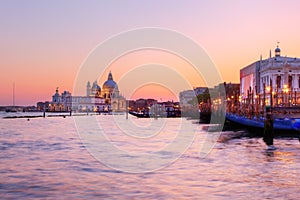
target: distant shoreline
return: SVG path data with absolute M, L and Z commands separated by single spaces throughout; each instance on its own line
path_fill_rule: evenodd
M 50 112 L 51 113 L 56 113 L 58 114 L 53 114 L 45 115 L 44 117 L 43 112 L 35 112 L 39 114 L 35 115 L 18 115 L 4 116 L 0 118 L 7 119 L 12 119 L 33 118 L 39 118 L 56 117 L 61 117 L 66 118 L 64 117 L 81 116 L 85 116 L 102 115 L 123 115 L 126 113 L 109 113 L 105 112 L 105 113 L 87 112 L 72 113 L 71 116 L 69 112 Z M 33 113 L 31 112 L 18 112 L 21 113 Z M 45 112 L 48 113 L 50 113 L 49 112 Z

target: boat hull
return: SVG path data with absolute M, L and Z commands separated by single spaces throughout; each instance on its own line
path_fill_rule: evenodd
M 181 116 L 182 115 L 178 112 L 171 112 L 167 113 L 167 112 L 162 115 L 156 115 L 156 116 L 152 114 L 146 113 L 144 113 L 130 112 L 128 113 L 139 118 L 151 118 L 149 117 L 156 118 L 180 118 Z
M 256 118 L 250 119 L 245 117 L 232 114 L 227 114 L 226 117 L 226 121 L 242 128 L 245 128 L 260 135 L 264 134 L 263 133 L 264 127 L 264 120 L 263 118 L 255 119 Z M 300 121 L 296 121 L 296 119 L 274 119 L 274 132 L 276 135 L 283 136 L 299 136 L 300 130 L 296 127 L 299 125 Z
M 128 113 L 139 118 L 150 118 L 150 115 L 147 113 L 140 113 L 134 112 L 130 112 Z

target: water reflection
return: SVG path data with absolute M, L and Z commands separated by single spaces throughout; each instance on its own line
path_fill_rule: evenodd
M 277 138 L 274 142 L 277 149 L 273 151 L 267 151 L 264 143 L 261 138 L 234 137 L 236 132 L 224 132 L 216 145 L 207 157 L 199 159 L 199 150 L 203 141 L 209 133 L 200 128 L 191 147 L 180 158 L 170 165 L 157 171 L 143 174 L 131 174 L 105 167 L 91 156 L 82 144 L 76 132 L 72 118 L 36 118 L 29 121 L 25 119 L 18 119 L 0 120 L 0 187 L 1 199 L 39 199 L 43 198 L 58 199 L 180 199 L 271 199 L 277 198 L 292 199 L 299 199 L 300 154 L 299 139 L 287 139 Z M 118 145 L 127 146 L 121 136 L 114 135 L 114 139 Z M 150 147 L 161 146 L 163 141 L 154 140 Z M 204 126 L 198 124 L 194 126 Z
M 274 152 L 269 150 L 265 150 L 264 153 L 266 156 L 266 161 L 270 162 L 274 162 L 275 158 L 274 160 Z
M 266 160 L 272 162 L 276 160 L 277 161 L 282 162 L 286 164 L 291 164 L 295 163 L 295 155 L 296 157 L 295 153 L 286 151 L 274 150 L 275 151 L 271 150 L 266 150 L 265 152 L 266 156 L 270 157 L 272 159 L 268 160 Z

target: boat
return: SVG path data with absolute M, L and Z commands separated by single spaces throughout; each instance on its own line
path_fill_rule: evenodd
M 141 112 L 129 111 L 129 115 L 130 114 L 139 118 L 151 118 L 149 117 L 154 118 L 177 118 L 181 117 L 181 112 L 179 111 L 172 111 L 160 112 L 156 114 L 149 112 Z
M 14 107 L 10 108 L 8 108 L 4 111 L 9 112 L 17 112 L 16 108 Z
M 142 112 L 128 111 L 130 112 L 128 113 L 139 118 L 150 118 L 150 117 L 149 113 L 143 112 Z
M 244 116 L 236 115 L 238 114 L 227 113 L 226 116 L 226 120 L 232 123 L 252 129 L 258 129 L 263 130 L 264 128 L 264 120 L 266 120 L 262 117 L 257 117 L 255 116 L 251 118 L 248 118 Z M 286 134 L 293 133 L 291 132 L 296 133 L 300 135 L 300 118 L 275 118 L 273 124 L 274 130 L 275 132 L 288 133 Z

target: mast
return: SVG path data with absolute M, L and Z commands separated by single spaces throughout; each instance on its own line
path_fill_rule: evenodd
M 13 109 L 15 106 L 15 82 L 13 82 Z

